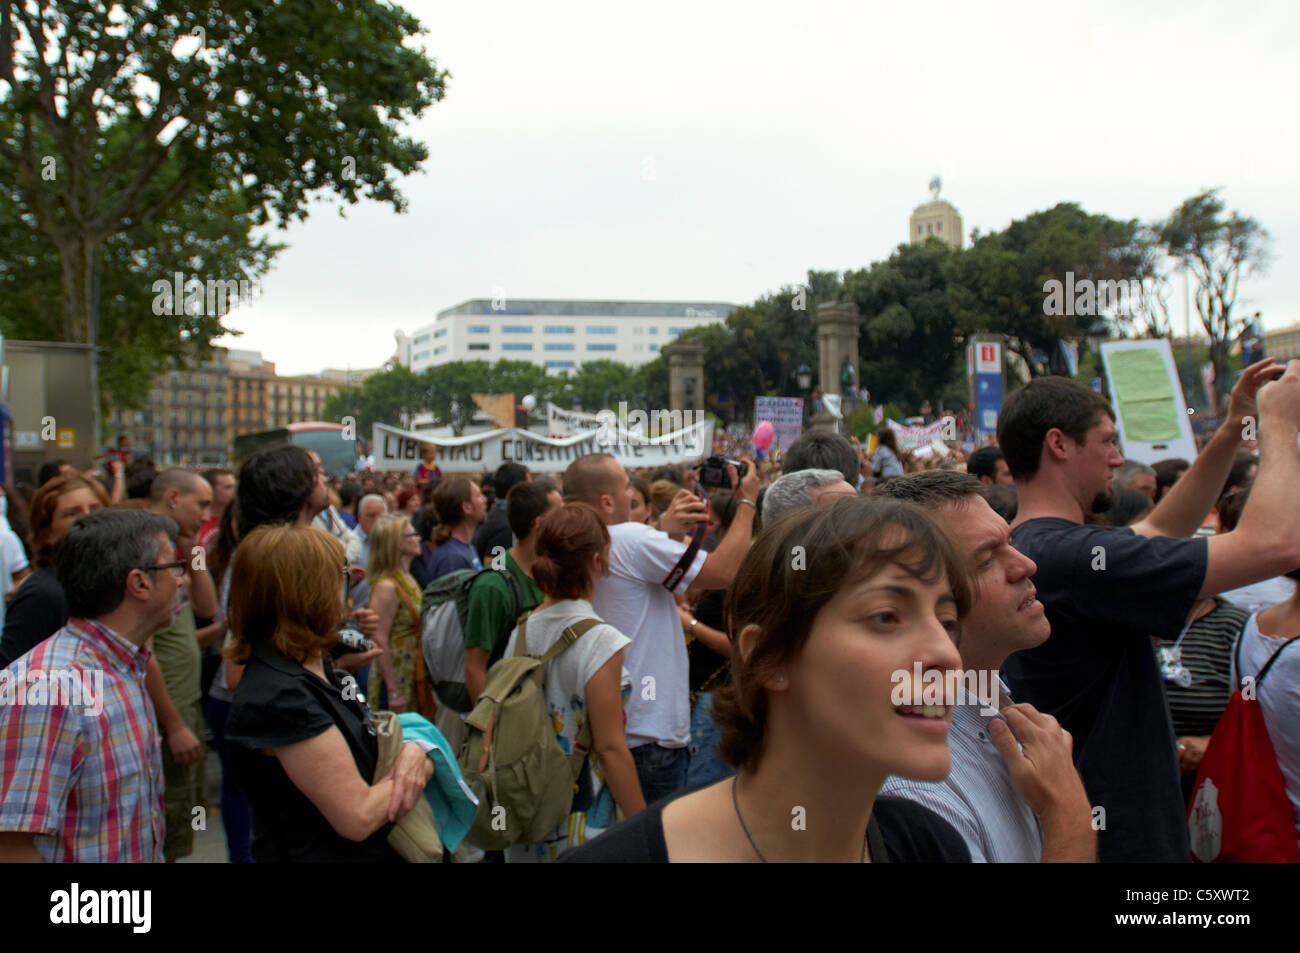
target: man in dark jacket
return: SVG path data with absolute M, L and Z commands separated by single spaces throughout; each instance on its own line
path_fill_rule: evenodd
M 482 562 L 489 562 L 496 547 L 502 552 L 509 550 L 514 542 L 506 511 L 506 498 L 511 488 L 530 479 L 527 468 L 516 462 L 508 461 L 501 464 L 496 470 L 492 480 L 495 496 L 493 505 L 482 525 L 475 532 L 471 544 Z

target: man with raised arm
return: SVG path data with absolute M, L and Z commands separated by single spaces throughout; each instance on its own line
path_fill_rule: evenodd
M 1294 506 L 1295 487 L 1300 485 L 1300 360 L 1283 367 L 1266 360 L 1249 367 L 1233 390 L 1228 418 L 1190 469 L 1144 520 L 1128 528 L 1088 525 L 1084 520 L 1108 506 L 1113 472 L 1123 461 L 1113 411 L 1099 394 L 1059 376 L 1036 379 L 1009 397 L 999 418 L 998 441 L 1017 486 L 1020 508 L 1011 532 L 1013 545 L 1037 564 L 1034 581 L 1051 625 L 1051 636 L 1042 646 L 1010 656 L 1003 671 L 1015 696 L 1054 716 L 1074 738 L 1075 760 L 1091 801 L 1103 862 L 1176 862 L 1190 859 L 1175 737 L 1152 638 L 1175 639 L 1195 602 L 1205 597 L 1300 567 L 1300 510 Z M 1192 536 L 1217 497 L 1241 441 L 1258 432 L 1263 463 L 1250 501 L 1236 531 L 1210 538 Z

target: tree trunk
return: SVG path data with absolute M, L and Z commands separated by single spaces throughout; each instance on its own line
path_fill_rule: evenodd
M 59 244 L 61 267 L 63 334 L 65 342 L 87 344 L 91 348 L 89 366 L 92 422 L 89 453 L 93 463 L 98 444 L 102 440 L 98 374 L 98 290 L 97 259 L 101 244 L 83 235 Z
M 1211 342 L 1210 355 L 1215 374 L 1214 385 L 1215 394 L 1218 405 L 1214 410 L 1216 417 L 1222 416 L 1227 406 L 1227 396 L 1230 390 L 1230 370 L 1228 364 L 1228 346 L 1226 341 L 1216 340 Z

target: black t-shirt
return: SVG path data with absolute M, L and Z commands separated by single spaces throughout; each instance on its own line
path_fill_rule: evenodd
M 1011 533 L 1015 547 L 1038 564 L 1033 579 L 1051 625 L 1051 635 L 1042 646 L 1011 655 L 1003 669 L 1013 696 L 1053 715 L 1073 736 L 1075 761 L 1094 809 L 1099 808 L 1099 859 L 1104 862 L 1184 862 L 1190 859 L 1175 737 L 1164 686 L 1153 648 L 1153 638 L 1176 638 L 1193 606 L 1206 574 L 1208 554 L 1205 538 L 1143 538 L 1127 528 L 1083 525 L 1059 518 L 1038 518 L 1023 523 Z
M 880 797 L 875 802 L 871 816 L 884 843 L 886 854 L 885 862 L 904 863 L 970 863 L 970 851 L 956 830 L 937 814 L 914 802 L 898 798 Z M 578 847 L 561 855 L 560 862 L 585 863 L 666 863 L 669 859 L 663 830 L 662 811 L 675 797 L 660 801 Z
M 341 686 L 328 663 L 329 684 L 266 644 L 256 644 L 234 695 L 226 728 L 226 739 L 231 767 L 252 809 L 254 828 L 253 853 L 257 862 L 400 862 L 400 857 L 385 840 L 392 826 L 387 823 L 363 842 L 353 842 L 339 835 L 305 794 L 295 786 L 276 757 L 266 755 L 265 749 L 285 746 L 315 737 L 335 725 L 343 733 L 361 778 L 372 781 L 378 758 L 378 743 L 369 730 L 363 702 L 343 698 Z
M 5 611 L 3 634 L 0 638 L 0 668 L 6 667 L 59 630 L 66 624 L 69 614 L 65 592 L 52 567 L 41 567 L 20 583 Z
M 697 639 L 688 644 L 689 676 L 689 687 L 691 692 L 699 692 L 707 682 L 709 692 L 728 682 L 728 673 L 718 669 L 725 669 L 730 661 Z M 694 609 L 694 615 L 700 624 L 725 632 L 723 610 L 727 589 L 707 590 L 698 601 Z
M 499 546 L 504 551 L 508 551 L 513 546 L 513 535 L 508 522 L 505 502 L 501 501 L 493 505 L 482 525 L 478 527 L 471 539 L 471 544 L 484 566 L 488 563 L 492 556 L 493 549 Z

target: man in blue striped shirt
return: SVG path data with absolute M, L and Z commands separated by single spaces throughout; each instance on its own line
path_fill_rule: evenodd
M 1053 718 L 1026 704 L 1013 704 L 997 673 L 1010 653 L 1042 644 L 1051 630 L 1030 578 L 1036 565 L 1011 546 L 1009 527 L 986 503 L 979 478 L 954 471 L 932 470 L 892 480 L 875 489 L 874 494 L 917 503 L 931 512 L 970 559 L 976 589 L 972 609 L 962 628 L 959 645 L 965 677 L 953 708 L 949 739 L 953 766 L 944 782 L 924 783 L 890 776 L 880 793 L 908 798 L 936 811 L 959 831 L 976 862 L 1096 861 L 1096 840 L 1091 807 L 1072 758 L 1072 739 Z

